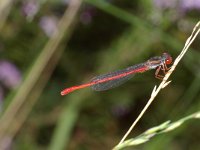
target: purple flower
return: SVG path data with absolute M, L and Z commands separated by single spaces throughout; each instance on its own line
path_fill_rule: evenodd
M 23 3 L 22 10 L 23 14 L 26 16 L 27 20 L 31 21 L 34 17 L 38 11 L 40 6 L 39 5 L 38 1 L 36 0 L 28 0 L 30 1 L 26 1 Z
M 199 9 L 200 11 L 200 0 L 181 0 L 180 2 L 180 6 L 183 11 L 186 11 L 194 9 Z
M 80 15 L 80 22 L 84 24 L 85 25 L 86 25 L 90 24 L 96 12 L 96 11 L 94 7 L 86 6 L 85 7 L 81 14 Z
M 13 149 L 13 143 L 12 138 L 8 136 L 4 136 L 1 140 L 0 142 L 1 148 L 1 150 L 9 150 Z
M 154 0 L 154 3 L 156 7 L 162 9 L 173 8 L 183 12 L 194 9 L 200 9 L 200 0 Z
M 57 26 L 58 21 L 56 17 L 52 16 L 44 16 L 40 19 L 40 23 L 39 24 L 42 29 L 48 37 L 51 37 L 55 31 L 56 33 L 57 29 L 58 31 Z
M 128 106 L 116 105 L 114 107 L 113 105 L 112 111 L 113 115 L 118 116 L 116 117 L 121 117 L 127 114 L 128 113 L 130 108 Z
M 15 65 L 7 61 L 3 60 L 1 60 L 0 63 L 0 80 L 3 85 L 10 89 L 15 88 L 21 83 L 21 74 L 20 72 Z
M 80 15 L 80 21 L 84 24 L 89 24 L 91 22 L 92 18 L 92 16 L 90 12 L 86 11 L 84 12 Z
M 177 6 L 178 0 L 154 0 L 154 4 L 157 5 L 155 6 L 161 9 L 171 8 L 175 8 Z

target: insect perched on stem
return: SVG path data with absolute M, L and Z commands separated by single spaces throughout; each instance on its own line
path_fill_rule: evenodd
M 138 73 L 142 73 L 152 69 L 156 69 L 155 73 L 155 77 L 159 79 L 162 79 L 164 76 L 160 74 L 161 70 L 164 74 L 170 69 L 166 66 L 169 65 L 172 63 L 172 57 L 167 53 L 163 53 L 162 56 L 156 56 L 151 58 L 145 62 L 128 67 L 128 68 L 112 72 L 94 77 L 90 82 L 76 86 L 74 86 L 67 88 L 62 91 L 61 90 L 61 95 L 65 95 L 75 90 L 81 89 L 87 87 L 91 87 L 93 90 L 98 91 L 102 91 L 110 89 L 118 86 L 122 84 L 132 77 L 134 74 Z

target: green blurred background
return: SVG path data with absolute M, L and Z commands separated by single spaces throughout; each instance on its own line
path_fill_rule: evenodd
M 90 88 L 79 90 L 62 97 L 59 92 L 67 87 L 87 82 L 94 76 L 127 67 L 134 64 L 143 62 L 153 56 L 158 56 L 167 51 L 174 58 L 179 54 L 194 26 L 199 21 L 200 11 L 200 0 L 108 0 L 86 0 L 82 1 L 76 0 L 45 0 L 41 1 L 33 0 L 0 0 L 0 7 L 0 106 L 1 110 L 0 127 L 0 149 L 29 150 L 60 150 L 64 149 L 93 150 L 111 149 L 118 143 L 144 106 L 149 98 L 154 85 L 158 85 L 161 81 L 154 77 L 154 70 L 136 76 L 128 82 L 121 86 L 108 91 L 94 92 Z M 167 120 L 175 121 L 200 109 L 200 45 L 198 36 L 171 77 L 172 83 L 161 92 L 128 138 L 133 137 L 152 127 L 160 124 Z M 156 137 L 146 143 L 130 149 L 159 150 L 200 150 L 200 122 L 196 119 L 188 122 L 176 130 Z

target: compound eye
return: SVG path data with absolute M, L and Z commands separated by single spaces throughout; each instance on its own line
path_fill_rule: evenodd
M 170 56 L 168 56 L 165 62 L 167 65 L 172 63 L 172 57 Z
M 172 63 L 172 57 L 167 53 L 163 53 L 163 54 L 162 58 L 163 57 L 165 61 L 166 62 L 164 63 L 168 65 Z

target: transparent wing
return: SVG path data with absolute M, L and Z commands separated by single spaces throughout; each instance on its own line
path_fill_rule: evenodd
M 132 77 L 134 76 L 134 74 L 130 74 L 122 77 L 119 77 L 119 78 L 107 81 L 100 83 L 95 84 L 91 86 L 92 89 L 96 91 L 102 91 L 114 88 L 119 86 L 127 81 Z M 93 82 L 106 79 L 114 76 L 117 76 L 126 72 L 130 70 L 130 68 L 128 68 L 126 69 L 117 71 L 102 75 L 98 76 L 93 78 L 92 81 Z

